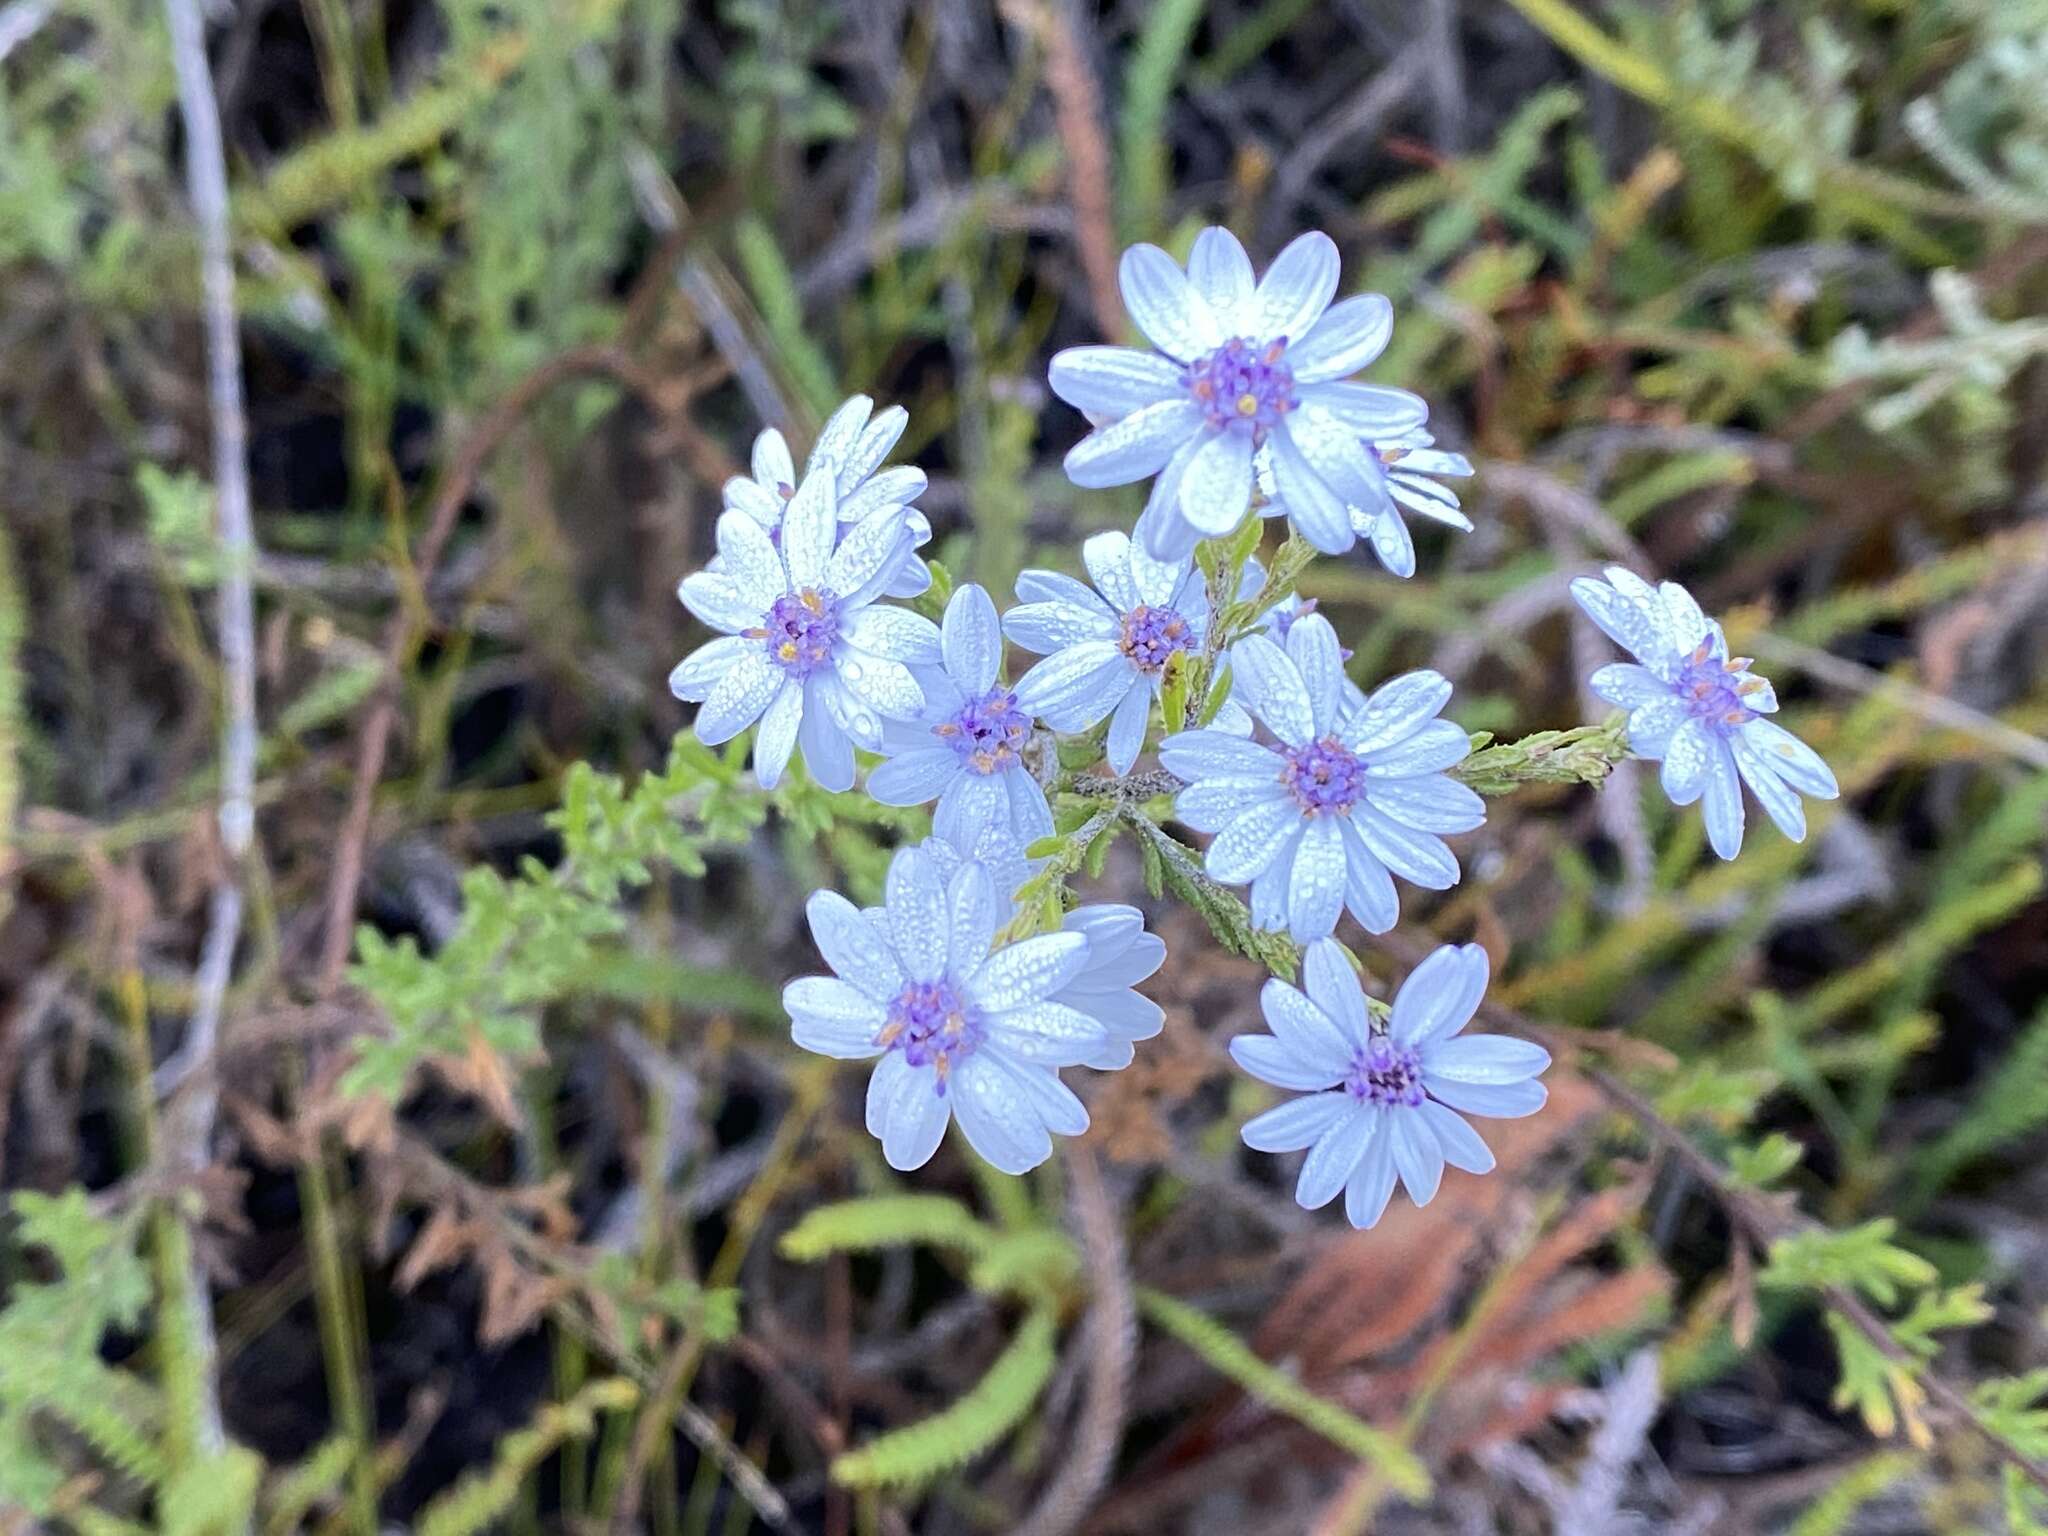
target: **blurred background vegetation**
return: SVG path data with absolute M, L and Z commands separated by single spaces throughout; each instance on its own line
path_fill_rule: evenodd
M 2041 0 L 945 0 L 230 0 L 206 29 L 227 165 L 256 554 L 217 539 L 198 237 L 165 14 L 146 0 L 7 0 L 0 12 L 0 978 L 0 1528 L 115 1533 L 636 1532 L 2041 1532 L 2048 1484 L 2048 912 L 2040 865 L 2048 790 L 2048 5 Z M 1767 674 L 1846 789 L 1800 847 L 1759 826 L 1728 866 L 1640 772 L 1518 794 L 1461 845 L 1466 881 L 1363 950 L 1383 984 L 1439 937 L 1488 946 L 1507 1027 L 1541 1030 L 1560 1058 L 1550 1109 L 1498 1137 L 1503 1168 L 1362 1235 L 1294 1209 L 1288 1171 L 1236 1144 L 1263 1091 L 1230 1072 L 1220 1042 L 1255 1018 L 1258 966 L 1223 953 L 1115 847 L 1090 892 L 1148 902 L 1174 950 L 1153 990 L 1170 1021 L 1127 1073 L 1085 1082 L 1096 1130 L 1038 1176 L 1004 1181 L 952 1143 L 916 1177 L 891 1176 L 861 1129 L 857 1081 L 791 1048 L 776 989 L 812 965 L 799 902 L 823 883 L 864 893 L 921 816 L 751 784 L 729 759 L 681 744 L 664 674 L 696 640 L 674 597 L 760 424 L 806 440 L 844 392 L 906 404 L 944 564 L 995 589 L 1136 513 L 1136 495 L 1074 492 L 1057 467 L 1084 424 L 1043 389 L 1051 350 L 1125 330 L 1112 275 L 1123 242 L 1185 242 L 1224 221 L 1262 258 L 1317 225 L 1401 318 L 1376 377 L 1428 393 L 1441 437 L 1477 461 L 1473 535 L 1428 532 L 1416 579 L 1326 560 L 1306 580 L 1370 679 L 1426 663 L 1455 679 L 1460 723 L 1509 736 L 1601 718 L 1577 682 L 1607 651 L 1566 612 L 1569 577 L 1611 560 L 1687 581 Z M 256 842 L 246 856 L 218 833 L 223 676 L 214 598 L 246 573 L 256 587 Z M 200 963 L 222 890 L 247 897 L 231 971 Z

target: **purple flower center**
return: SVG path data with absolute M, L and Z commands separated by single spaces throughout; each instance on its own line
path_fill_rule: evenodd
M 1119 649 L 1141 672 L 1158 673 L 1174 654 L 1192 649 L 1196 636 L 1193 625 L 1175 609 L 1168 607 L 1153 607 L 1142 603 L 1123 617 Z
M 942 980 L 909 983 L 888 1006 L 887 1021 L 875 1041 L 885 1049 L 900 1049 L 907 1064 L 914 1067 L 934 1066 L 939 1096 L 944 1097 L 950 1070 L 980 1044 L 985 1032 L 978 1013 L 961 998 L 950 983 Z
M 1296 403 L 1292 371 L 1283 364 L 1288 338 L 1277 338 L 1262 347 L 1243 337 L 1234 337 L 1205 357 L 1188 366 L 1185 377 L 1191 397 L 1201 406 L 1212 429 L 1222 429 L 1239 423 L 1251 426 L 1256 437 L 1263 438 Z
M 1422 1070 L 1419 1054 L 1411 1048 L 1396 1043 L 1389 1036 L 1374 1033 L 1364 1046 L 1355 1051 L 1343 1084 L 1346 1091 L 1357 1100 L 1381 1106 L 1420 1106 L 1426 1097 L 1421 1078 Z
M 1286 763 L 1280 778 L 1307 816 L 1331 812 L 1347 813 L 1364 794 L 1367 779 L 1361 760 L 1332 735 L 1302 748 L 1284 748 L 1281 755 Z
M 934 733 L 946 741 L 969 770 L 984 775 L 996 773 L 1016 764 L 1032 727 L 1030 717 L 1018 708 L 1015 694 L 999 683 L 983 696 L 969 701 L 950 719 L 934 727 Z
M 840 600 L 830 589 L 806 588 L 779 596 L 768 611 L 761 626 L 747 632 L 749 636 L 766 642 L 771 659 L 792 677 L 803 680 L 827 665 L 839 634 Z
M 1743 701 L 1743 696 L 1764 686 L 1755 679 L 1744 681 L 1740 676 L 1750 664 L 1749 658 L 1737 657 L 1721 660 L 1711 654 L 1709 642 L 1704 641 L 1684 662 L 1674 686 L 1690 715 L 1710 727 L 1725 731 L 1739 727 L 1758 717 Z

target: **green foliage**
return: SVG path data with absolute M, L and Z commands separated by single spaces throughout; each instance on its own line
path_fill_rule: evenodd
M 1158 228 L 1170 172 L 1163 132 L 1167 105 L 1186 62 L 1187 52 L 1204 7 L 1203 0 L 1160 0 L 1146 11 L 1141 35 L 1127 65 L 1117 131 L 1120 223 L 1127 239 L 1153 238 Z
M 389 1034 L 361 1036 L 345 1090 L 398 1100 L 414 1070 L 431 1058 L 460 1058 L 480 1046 L 499 1056 L 529 1060 L 539 1049 L 538 1010 L 567 994 L 592 965 L 594 955 L 624 935 L 628 924 L 616 904 L 623 892 L 647 884 L 659 864 L 688 876 L 701 876 L 708 848 L 741 841 L 766 819 L 768 797 L 744 777 L 737 751 L 720 755 L 679 733 L 663 771 L 644 775 L 632 785 L 577 763 L 564 780 L 562 804 L 548 819 L 563 840 L 563 858 L 552 870 L 529 858 L 513 880 L 480 866 L 465 875 L 461 924 L 431 957 L 409 936 L 393 942 L 366 925 L 358 931 L 354 980 L 379 1003 L 390 1023 Z
M 952 1197 L 933 1195 L 900 1195 L 843 1202 L 814 1209 L 780 1239 L 779 1247 L 784 1256 L 802 1262 L 817 1262 L 835 1253 L 870 1251 L 882 1247 L 914 1243 L 951 1248 L 974 1256 L 987 1252 L 999 1234 Z
M 423 1508 L 414 1525 L 417 1536 L 475 1536 L 497 1524 L 512 1508 L 528 1478 L 566 1442 L 586 1440 L 597 1432 L 601 1415 L 626 1413 L 639 1402 L 639 1389 L 629 1380 L 613 1377 L 592 1382 L 565 1402 L 544 1407 L 531 1425 L 501 1438 L 489 1469 L 468 1475 Z
M 1342 1407 L 1308 1391 L 1291 1376 L 1259 1357 L 1228 1329 L 1187 1304 L 1161 1292 L 1145 1289 L 1138 1291 L 1139 1310 L 1146 1319 L 1197 1353 L 1205 1362 L 1271 1408 L 1317 1432 L 1352 1455 L 1373 1465 L 1394 1489 L 1411 1498 L 1423 1498 L 1430 1488 L 1430 1479 L 1420 1460 L 1398 1439 L 1371 1426 Z
M 808 333 L 793 275 L 766 224 L 750 216 L 741 219 L 733 229 L 738 259 L 782 366 L 791 374 L 814 418 L 824 419 L 841 398 L 830 363 Z
M 1773 1243 L 1760 1282 L 1766 1286 L 1818 1291 L 1829 1286 L 1859 1292 L 1887 1308 L 1897 1302 L 1902 1288 L 1913 1291 L 1932 1285 L 1938 1277 L 1933 1264 L 1893 1242 L 1897 1221 L 1883 1216 L 1841 1231 L 1817 1228 L 1781 1237 Z
M 263 1459 L 245 1447 L 230 1445 L 221 1451 L 196 1457 L 181 1466 L 162 1488 L 158 1521 L 164 1536 L 231 1536 L 247 1530 L 255 1505 L 264 1468 Z
M 35 1513 L 47 1513 L 65 1472 L 43 1447 L 34 1422 L 40 1413 L 62 1421 L 119 1470 L 149 1485 L 161 1481 L 167 1471 L 134 1390 L 99 1358 L 100 1341 L 109 1330 L 135 1328 L 152 1293 L 147 1267 L 135 1251 L 133 1224 L 112 1222 L 93 1213 L 84 1190 L 71 1187 L 55 1198 L 24 1190 L 10 1198 L 22 1248 L 46 1250 L 58 1273 L 50 1282 L 16 1282 L 0 1317 L 0 1502 L 15 1502 Z
M 339 1433 L 320 1443 L 303 1461 L 276 1474 L 266 1496 L 267 1511 L 263 1521 L 263 1536 L 286 1536 L 298 1528 L 315 1505 L 336 1496 L 355 1461 L 356 1447 L 352 1437 Z
M 886 1434 L 832 1461 L 833 1479 L 852 1487 L 916 1486 L 985 1452 L 1024 1420 L 1050 1378 L 1056 1362 L 1054 1317 L 1049 1309 L 1040 1306 L 1029 1311 L 1008 1344 L 979 1382 L 952 1405 L 924 1421 Z
M 1472 754 L 1450 772 L 1482 795 L 1499 796 L 1531 783 L 1559 783 L 1598 786 L 1628 754 L 1625 715 L 1617 714 L 1602 725 L 1536 733 L 1513 742 L 1493 744 L 1490 732 L 1474 733 Z
M 1148 884 L 1155 896 L 1167 890 L 1201 915 L 1215 938 L 1226 950 L 1256 961 L 1283 979 L 1292 979 L 1299 955 L 1288 935 L 1255 927 L 1247 907 L 1233 892 L 1209 878 L 1193 852 L 1143 816 L 1127 816 L 1126 820 L 1139 834 Z

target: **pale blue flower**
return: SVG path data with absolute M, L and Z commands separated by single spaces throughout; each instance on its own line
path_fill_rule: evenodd
M 1325 938 L 1308 947 L 1303 963 L 1304 992 L 1276 979 L 1266 982 L 1261 1000 L 1270 1035 L 1239 1035 L 1230 1044 L 1231 1055 L 1245 1071 L 1269 1084 L 1304 1094 L 1251 1119 L 1241 1130 L 1245 1144 L 1266 1153 L 1308 1150 L 1297 1181 L 1296 1199 L 1304 1209 L 1319 1209 L 1343 1190 L 1347 1217 L 1356 1228 L 1371 1228 L 1380 1220 L 1398 1177 L 1418 1207 L 1435 1197 L 1446 1165 L 1482 1175 L 1496 1166 L 1489 1148 L 1462 1116 L 1517 1118 L 1535 1113 L 1546 1102 L 1546 1088 L 1534 1079 L 1551 1063 L 1542 1047 L 1513 1037 L 1460 1034 L 1481 1001 L 1488 978 L 1488 957 L 1478 945 L 1440 947 L 1413 971 L 1396 994 L 1388 1020 L 1372 1019 L 1357 975 L 1341 946 Z
M 1398 508 L 1403 506 L 1439 522 L 1470 532 L 1474 525 L 1462 511 L 1457 494 L 1434 477 L 1466 477 L 1474 471 L 1464 455 L 1435 449 L 1433 436 L 1421 427 L 1364 444 L 1384 471 L 1377 495 L 1366 501 L 1348 501 L 1345 510 L 1354 534 L 1370 546 L 1386 571 L 1402 579 L 1414 575 L 1416 560 L 1413 540 Z M 1256 481 L 1267 500 L 1264 516 L 1292 515 L 1268 451 L 1259 453 Z M 1300 530 L 1315 541 L 1308 527 Z
M 874 414 L 872 398 L 856 394 L 843 403 L 826 422 L 806 463 L 805 475 L 829 465 L 838 498 L 838 519 L 843 523 L 858 522 L 888 506 L 899 508 L 912 535 L 909 547 L 884 585 L 886 596 L 913 598 L 930 587 L 930 572 L 914 551 L 928 542 L 933 532 L 927 518 L 912 504 L 928 486 L 926 474 L 913 466 L 880 467 L 907 427 L 908 414 L 898 405 Z M 785 510 L 799 481 L 787 443 L 781 431 L 771 427 L 758 434 L 752 449 L 750 475 L 730 478 L 722 490 L 725 509 L 744 512 L 777 539 Z
M 1749 671 L 1749 658 L 1730 657 L 1724 633 L 1680 584 L 1666 581 L 1656 588 L 1622 567 L 1609 567 L 1605 582 L 1581 577 L 1570 586 L 1574 597 L 1593 622 L 1641 663 L 1604 665 L 1588 680 L 1594 693 L 1627 711 L 1630 750 L 1639 757 L 1661 761 L 1661 782 L 1668 797 L 1679 807 L 1702 801 L 1709 842 L 1722 859 L 1734 859 L 1740 850 L 1745 822 L 1740 783 L 1747 783 L 1774 823 L 1792 841 L 1803 841 L 1806 825 L 1801 795 L 1833 800 L 1839 793 L 1838 781 L 1823 760 L 1800 740 L 1764 716 L 1778 710 L 1770 683 Z
M 1139 244 L 1123 253 L 1119 284 L 1129 315 L 1157 352 L 1107 346 L 1067 348 L 1050 365 L 1050 387 L 1098 425 L 1066 458 L 1066 471 L 1076 485 L 1098 489 L 1158 476 L 1137 531 L 1147 548 L 1162 559 L 1183 557 L 1202 538 L 1227 534 L 1241 521 L 1252 499 L 1255 455 L 1267 451 L 1277 486 L 1297 527 L 1320 549 L 1339 554 L 1355 541 L 1347 504 L 1376 506 L 1387 496 L 1386 473 L 1368 443 L 1391 440 L 1424 424 L 1428 407 L 1412 393 L 1348 380 L 1382 352 L 1392 332 L 1392 307 L 1382 295 L 1364 294 L 1335 303 L 1340 257 L 1328 235 L 1312 231 L 1291 242 L 1257 283 L 1247 253 L 1227 230 L 1209 227 L 1196 237 L 1186 273 L 1160 248 Z
M 957 825 L 976 825 L 997 807 L 1024 846 L 1054 831 L 1047 799 L 1023 753 L 1032 736 L 1032 714 L 1000 679 L 1004 635 L 993 603 L 984 589 L 971 583 L 955 590 L 942 617 L 942 666 L 922 669 L 917 676 L 925 694 L 925 707 L 913 720 L 885 725 L 881 749 L 890 758 L 868 776 L 868 793 L 885 805 L 915 805 L 938 799 L 934 830 L 947 837 Z
M 1284 649 L 1289 633 L 1296 622 L 1318 610 L 1318 599 L 1302 597 L 1298 592 L 1288 594 L 1268 609 L 1258 622 L 1260 630 Z M 1364 690 L 1346 672 L 1343 678 L 1344 706 L 1346 711 L 1362 706 L 1366 697 Z M 1340 662 L 1348 663 L 1353 653 L 1348 647 L 1339 647 Z
M 911 1170 L 928 1161 L 954 1117 L 973 1148 L 1001 1172 L 1024 1173 L 1051 1155 L 1051 1133 L 1078 1135 L 1089 1126 L 1085 1107 L 1059 1080 L 1057 1068 L 1081 1063 L 1106 1052 L 1111 1036 L 1101 1021 L 1056 998 L 1088 963 L 1088 938 L 1080 932 L 1047 933 L 993 948 L 995 936 L 1011 911 L 982 863 L 962 861 L 949 875 L 925 848 L 905 848 L 891 861 L 883 907 L 865 915 L 836 893 L 816 892 L 806 907 L 814 939 L 834 975 L 793 980 L 783 991 L 795 1044 L 839 1059 L 879 1059 L 868 1088 L 866 1122 L 892 1168 Z
M 1046 657 L 1028 670 L 1016 686 L 1020 706 L 1059 732 L 1084 732 L 1110 717 L 1105 756 L 1114 773 L 1128 773 L 1143 747 L 1153 703 L 1160 693 L 1168 660 L 1177 653 L 1200 652 L 1209 632 L 1210 610 L 1203 576 L 1189 557 L 1162 562 L 1119 531 L 1090 536 L 1081 554 L 1094 587 L 1050 570 L 1026 570 L 1017 580 L 1018 604 L 1003 617 L 1003 629 L 1012 642 Z M 1215 724 L 1221 729 L 1247 731 L 1250 724 L 1241 707 L 1226 700 Z
M 1082 1064 L 1099 1070 L 1116 1070 L 1131 1064 L 1134 1043 L 1157 1036 L 1165 1018 L 1159 1006 L 1133 989 L 1161 967 L 1167 953 L 1162 939 L 1145 931 L 1142 911 L 1120 903 L 1083 904 L 1064 916 L 1063 931 L 1082 933 L 1089 941 L 1088 959 L 1078 974 L 1053 997 L 1101 1021 L 1112 1037 L 1105 1049 Z M 1036 868 L 1006 822 L 983 815 L 978 820 L 959 819 L 944 839 L 935 836 L 922 846 L 949 872 L 968 860 L 981 862 L 1008 903 Z
M 1188 783 L 1176 800 L 1176 812 L 1191 828 L 1216 834 L 1204 858 L 1208 874 L 1226 884 L 1250 884 L 1251 917 L 1262 928 L 1286 927 L 1300 943 L 1329 935 L 1346 907 L 1369 932 L 1386 932 L 1399 917 L 1393 873 L 1428 889 L 1447 889 L 1459 880 L 1459 865 L 1439 835 L 1470 831 L 1485 820 L 1482 800 L 1443 772 L 1467 756 L 1470 739 L 1455 723 L 1434 718 L 1452 693 L 1448 680 L 1428 670 L 1406 673 L 1381 686 L 1360 705 L 1347 704 L 1340 650 L 1333 629 L 1320 614 L 1294 619 L 1282 647 L 1263 634 L 1251 634 L 1231 649 L 1235 694 L 1278 741 L 1271 745 L 1213 730 L 1187 731 L 1166 739 L 1159 752 L 1162 765 Z
M 694 726 L 701 741 L 717 746 L 759 721 L 753 748 L 755 774 L 764 788 L 776 785 L 793 749 L 800 749 L 813 780 L 834 792 L 853 787 L 855 746 L 880 751 L 884 721 L 914 718 L 925 709 L 924 693 L 911 669 L 938 662 L 940 634 L 930 621 L 906 609 L 875 605 L 913 537 L 899 508 L 885 507 L 843 528 L 837 516 L 836 481 L 828 470 L 807 474 L 786 508 L 778 540 L 745 512 L 726 511 L 716 524 L 717 566 L 684 578 L 678 594 L 693 614 L 721 634 L 675 667 L 668 682 L 677 699 L 701 703 Z

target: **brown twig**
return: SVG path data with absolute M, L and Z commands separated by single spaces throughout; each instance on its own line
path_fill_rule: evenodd
M 1821 1228 L 1788 1203 L 1736 1183 L 1732 1176 L 1641 1094 L 1606 1071 L 1580 1064 L 1574 1067 L 1613 1106 L 1627 1115 L 1711 1193 L 1736 1230 L 1738 1241 L 1752 1245 L 1760 1256 L 1779 1238 Z M 2000 1461 L 2020 1472 L 2043 1491 L 2048 1491 L 2048 1468 L 1993 1429 L 1965 1394 L 1928 1367 L 1897 1341 L 1886 1322 L 1850 1291 L 1831 1284 L 1818 1289 L 1825 1306 L 1838 1313 L 1890 1361 L 1909 1370 L 1931 1400 L 1978 1436 Z M 1513 1033 L 1538 1041 L 1560 1057 L 1578 1054 L 1570 1032 L 1548 1027 L 1490 998 L 1480 1004 L 1481 1015 Z M 1405 935 L 1388 934 L 1380 942 L 1411 968 L 1427 956 L 1423 946 Z
M 1078 39 L 1068 0 L 1005 0 L 1002 10 L 1013 26 L 1036 36 L 1045 50 L 1045 82 L 1053 101 L 1055 126 L 1066 160 L 1075 224 L 1074 234 L 1096 325 L 1103 337 L 1122 337 L 1125 319 L 1117 277 L 1117 256 L 1112 214 L 1110 159 L 1097 80 Z
M 606 376 L 641 395 L 656 394 L 655 385 L 620 347 L 610 343 L 573 347 L 543 362 L 507 391 L 469 434 L 442 480 L 411 563 L 411 582 L 418 606 L 403 604 L 388 624 L 383 649 L 382 676 L 358 741 L 351 798 L 339 832 L 327 897 L 316 995 L 328 997 L 337 989 L 348 957 L 356 901 L 368 840 L 376 785 L 381 777 L 396 720 L 400 680 L 424 628 L 423 620 L 431 617 L 425 594 L 469 496 L 491 455 L 540 399 L 569 379 Z

